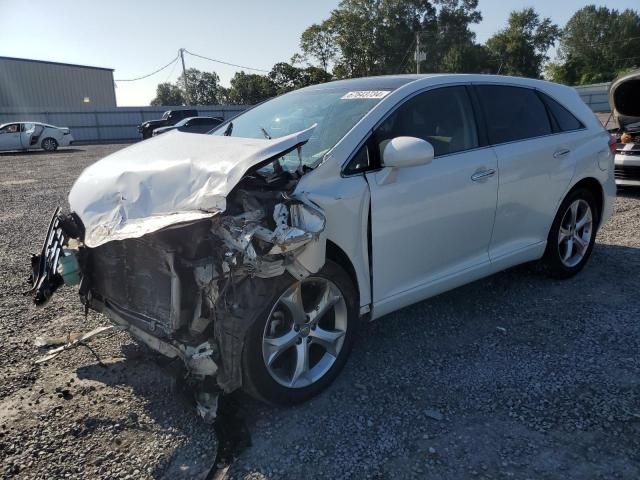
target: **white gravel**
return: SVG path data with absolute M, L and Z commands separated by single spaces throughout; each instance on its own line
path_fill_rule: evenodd
M 274 409 L 244 397 L 241 402 L 254 443 L 228 471 L 231 478 L 428 478 L 432 479 L 487 478 L 640 478 L 640 190 L 620 191 L 614 219 L 601 231 L 589 265 L 577 278 L 562 282 L 550 280 L 530 266 L 521 266 L 399 311 L 365 326 L 343 373 L 328 391 L 302 406 Z M 38 335 L 56 335 L 88 330 L 106 322 L 93 312 L 86 319 L 73 289 L 61 289 L 44 309 L 35 309 L 23 295 L 30 253 L 38 250 L 51 213 L 56 205 L 66 205 L 66 193 L 82 168 L 122 146 L 83 146 L 54 153 L 0 154 L 0 371 L 0 478 L 201 478 L 212 465 L 216 443 L 213 431 L 172 393 L 170 380 L 125 333 L 98 339 L 92 345 L 107 367 L 103 368 L 87 349 L 76 349 L 42 366 L 32 364 L 38 353 L 32 341 Z

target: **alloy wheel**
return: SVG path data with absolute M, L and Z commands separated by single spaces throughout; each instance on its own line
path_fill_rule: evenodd
M 583 199 L 577 199 L 570 204 L 561 221 L 558 236 L 558 246 L 561 262 L 567 267 L 572 268 L 579 264 L 586 254 L 590 244 L 593 233 L 593 215 L 592 210 L 588 202 Z
M 51 151 L 55 150 L 56 147 L 55 140 L 51 139 L 48 138 L 43 141 L 43 149 L 47 151 Z
M 274 380 L 288 388 L 303 388 L 316 382 L 326 374 L 336 361 L 343 346 L 347 329 L 348 316 L 345 299 L 336 285 L 328 279 L 316 277 L 310 277 L 291 286 L 278 299 L 271 311 L 265 326 L 262 341 L 262 350 L 264 365 Z

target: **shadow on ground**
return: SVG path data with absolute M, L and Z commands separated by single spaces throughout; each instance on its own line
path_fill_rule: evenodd
M 0 157 L 9 157 L 32 156 L 41 156 L 58 155 L 76 152 L 85 152 L 85 150 L 78 148 L 68 148 L 62 147 L 52 152 L 41 150 L 17 151 L 4 152 L 0 152 Z

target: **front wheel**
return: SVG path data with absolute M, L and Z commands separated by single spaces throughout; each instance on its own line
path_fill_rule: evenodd
M 543 264 L 551 276 L 562 279 L 571 277 L 578 273 L 586 264 L 592 251 L 595 240 L 599 218 L 599 214 L 593 194 L 587 189 L 578 189 L 568 195 L 562 203 L 559 209 L 549 234 L 545 254 L 542 260 Z
M 301 281 L 288 281 L 276 293 L 263 313 L 253 324 L 248 334 L 243 353 L 243 388 L 254 397 L 274 404 L 287 404 L 300 403 L 317 394 L 330 384 L 344 365 L 353 344 L 358 322 L 357 295 L 349 276 L 335 263 L 328 261 L 320 271 Z

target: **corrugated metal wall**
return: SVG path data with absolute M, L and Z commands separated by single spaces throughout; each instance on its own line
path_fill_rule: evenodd
M 600 83 L 598 84 L 594 84 L 574 87 L 584 102 L 595 112 L 611 112 L 608 100 L 608 94 L 610 83 Z
M 144 121 L 155 119 L 159 119 L 166 110 L 186 108 L 184 106 L 174 107 L 121 107 L 91 111 L 68 111 L 56 110 L 44 111 L 40 109 L 23 109 L 19 111 L 0 107 L 0 124 L 16 121 L 36 121 L 51 124 L 57 126 L 70 128 L 75 140 L 82 142 L 114 142 L 139 140 L 141 138 L 136 127 Z M 200 116 L 222 117 L 226 120 L 235 116 L 246 109 L 246 106 L 215 105 L 190 107 L 198 110 Z
M 71 110 L 78 110 L 82 109 L 91 110 L 116 107 L 116 101 L 112 70 L 39 61 L 16 59 L 0 57 L 0 108 L 37 108 L 41 109 L 60 108 Z M 90 102 L 85 102 L 86 97 Z

